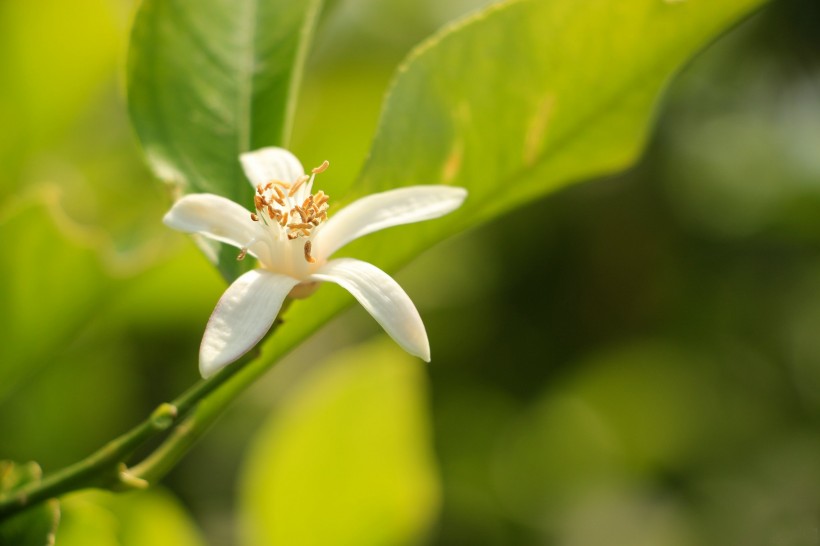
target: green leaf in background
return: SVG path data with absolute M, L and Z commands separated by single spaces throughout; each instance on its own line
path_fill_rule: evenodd
M 79 0 L 69 3 L 58 0 L 42 0 L 38 2 L 0 2 L 0 101 L 0 115 L 4 130 L 0 132 L 0 162 L 4 166 L 0 178 L 0 200 L 14 191 L 21 166 L 31 153 L 51 144 L 84 113 L 90 103 L 100 95 L 100 88 L 114 68 L 120 46 L 121 22 L 113 2 L 106 0 Z
M 128 102 L 131 118 L 151 168 L 159 178 L 174 185 L 178 192 L 208 192 L 222 195 L 249 206 L 252 202 L 252 189 L 242 173 L 238 159 L 240 153 L 268 145 L 286 145 L 290 131 L 297 87 L 306 50 L 319 6 L 319 0 L 292 2 L 283 0 L 144 0 L 137 11 L 131 36 L 127 73 Z M 231 249 L 219 257 L 220 269 L 228 279 L 235 277 L 244 263 L 237 264 L 235 250 Z
M 438 510 L 439 492 L 429 441 L 430 434 L 426 405 L 426 383 L 424 368 L 388 340 L 349 351 L 316 370 L 288 396 L 260 432 L 246 462 L 241 485 L 244 520 L 243 544 L 250 546 L 279 545 L 376 545 L 416 543 L 426 534 Z
M 199 531 L 179 501 L 162 489 L 152 489 L 146 491 L 130 492 L 126 494 L 115 494 L 97 491 L 88 491 L 72 494 L 63 500 L 63 522 L 57 534 L 57 546 L 204 546 Z
M 0 525 L 0 546 L 52 546 L 55 542 L 55 535 L 60 519 L 60 504 L 55 498 L 29 509 L 3 521 Z M 19 465 L 9 461 L 0 461 L 0 492 L 10 492 L 25 484 L 39 480 L 42 474 L 39 465 L 33 462 Z
M 558 514 L 585 495 L 594 495 L 597 489 L 628 483 L 638 487 L 659 468 L 679 468 L 697 457 L 710 442 L 709 429 L 717 420 L 719 397 L 713 362 L 666 341 L 648 340 L 609 350 L 584 362 L 575 363 L 574 369 L 583 371 L 551 386 L 516 423 L 509 426 L 495 453 L 496 489 L 511 514 L 531 525 L 547 525 L 544 514 Z
M 0 335 L 0 402 L 22 382 L 50 363 L 55 353 L 59 353 L 83 329 L 112 289 L 112 283 L 94 250 L 95 237 L 70 220 L 58 206 L 59 192 L 55 186 L 41 188 L 40 192 L 18 200 L 0 211 L 0 230 L 4 235 L 4 250 L 0 259 L 4 282 L 0 286 L 0 314 L 14 319 L 5 322 Z

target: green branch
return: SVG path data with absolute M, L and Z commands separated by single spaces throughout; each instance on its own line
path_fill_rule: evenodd
M 115 484 L 138 486 L 125 469 L 123 461 L 148 439 L 170 427 L 178 416 L 178 409 L 173 404 L 161 404 L 146 420 L 123 435 L 107 444 L 87 458 L 35 482 L 31 482 L 6 494 L 0 496 L 0 518 L 5 518 L 25 508 L 70 491 L 90 487 L 114 488 Z
M 157 481 L 169 471 L 233 400 L 275 362 L 254 362 L 254 366 L 247 366 L 259 354 L 257 349 L 241 360 L 226 367 L 207 379 L 200 380 L 172 402 L 161 404 L 146 420 L 84 459 L 39 480 L 0 495 L 0 520 L 41 502 L 76 490 L 94 487 L 116 491 L 147 487 Z M 172 431 L 166 440 L 140 463 L 129 469 L 125 461 L 146 441 L 170 430 Z M 251 374 L 239 374 L 246 368 L 253 370 Z M 229 381 L 232 377 L 240 375 L 240 381 Z M 271 334 L 281 322 L 276 321 Z

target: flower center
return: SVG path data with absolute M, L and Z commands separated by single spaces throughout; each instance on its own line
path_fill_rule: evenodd
M 309 239 L 314 229 L 327 219 L 328 201 L 330 197 L 321 190 L 314 194 L 310 193 L 314 177 L 328 168 L 328 161 L 324 161 L 320 166 L 312 169 L 311 175 L 303 175 L 292 183 L 274 180 L 258 185 L 254 201 L 256 212 L 251 214 L 251 220 L 264 222 L 270 228 L 283 232 L 289 241 L 302 238 L 309 238 L 304 243 L 304 258 L 309 263 L 316 263 L 311 253 L 311 243 Z

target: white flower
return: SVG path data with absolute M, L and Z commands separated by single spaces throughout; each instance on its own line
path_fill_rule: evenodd
M 409 297 L 389 275 L 369 263 L 349 258 L 328 260 L 331 254 L 352 240 L 385 228 L 439 217 L 459 207 L 468 193 L 462 188 L 435 185 L 407 187 L 370 195 L 355 202 L 328 218 L 328 196 L 321 191 L 311 193 L 314 176 L 327 168 L 327 161 L 307 175 L 297 158 L 283 148 L 265 148 L 241 155 L 240 160 L 245 173 L 256 189 L 254 214 L 225 197 L 211 194 L 189 194 L 178 200 L 164 218 L 165 224 L 180 231 L 199 234 L 240 248 L 238 260 L 249 254 L 257 258 L 259 267 L 242 275 L 231 284 L 219 301 L 206 327 L 200 350 L 200 372 L 205 377 L 210 376 L 254 347 L 270 328 L 288 294 L 295 298 L 308 296 L 323 281 L 335 282 L 350 292 L 401 347 L 426 361 L 430 359 L 429 343 L 421 318 Z

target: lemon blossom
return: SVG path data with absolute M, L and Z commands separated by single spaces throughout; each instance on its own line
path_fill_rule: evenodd
M 272 325 L 286 297 L 306 297 L 323 281 L 334 282 L 349 291 L 400 346 L 410 353 L 429 362 L 430 352 L 426 331 L 417 310 L 406 293 L 389 275 L 369 263 L 349 258 L 329 260 L 330 255 L 352 240 L 384 228 L 436 218 L 452 211 L 461 205 L 468 193 L 463 188 L 435 185 L 407 187 L 370 195 L 355 202 L 329 217 L 328 212 L 329 197 L 321 191 L 312 194 L 313 179 L 328 166 L 327 161 L 307 175 L 298 159 L 285 149 L 270 147 L 240 155 L 240 162 L 255 191 L 253 212 L 226 198 L 212 194 L 189 194 L 178 200 L 164 218 L 165 225 L 181 231 L 198 234 L 240 248 L 238 260 L 249 254 L 257 258 L 259 267 L 242 275 L 230 285 L 217 304 L 206 327 L 201 345 L 199 362 L 201 374 L 207 377 L 234 361 L 258 343 Z

